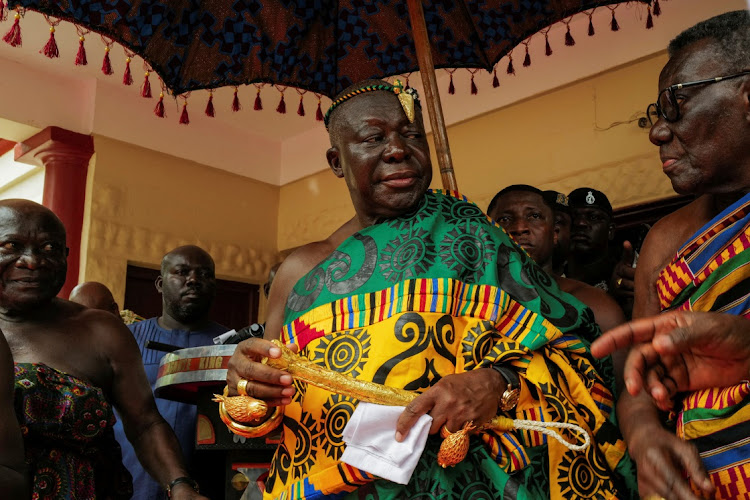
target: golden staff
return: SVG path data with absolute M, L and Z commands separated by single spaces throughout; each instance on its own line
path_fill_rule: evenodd
M 295 353 L 276 339 L 272 341 L 281 351 L 281 358 L 264 358 L 261 362 L 275 368 L 286 371 L 295 379 L 331 392 L 354 398 L 366 402 L 390 406 L 405 406 L 418 397 L 418 393 L 358 379 L 327 369 Z M 226 397 L 226 388 L 223 396 L 216 395 L 215 401 L 220 403 L 220 416 L 232 432 L 249 437 L 256 437 L 270 431 L 281 419 L 282 415 L 277 406 L 270 419 L 255 426 L 242 426 L 242 422 L 261 422 L 267 410 L 264 403 L 248 396 Z M 541 432 L 557 440 L 570 449 L 576 451 L 585 450 L 590 444 L 590 437 L 579 425 L 563 422 L 541 422 L 509 418 L 504 416 L 497 416 L 488 422 L 480 426 L 479 430 L 491 430 L 506 432 L 516 429 L 523 429 Z M 438 454 L 438 462 L 442 467 L 453 466 L 465 458 L 469 444 L 469 433 L 476 428 L 471 421 L 458 431 L 453 433 L 440 433 L 444 439 Z M 572 430 L 583 437 L 583 444 L 570 443 L 554 430 L 555 428 Z

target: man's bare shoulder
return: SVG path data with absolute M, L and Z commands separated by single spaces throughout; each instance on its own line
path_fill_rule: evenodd
M 570 278 L 557 277 L 556 279 L 561 290 L 573 296 L 591 309 L 594 314 L 596 321 L 603 330 L 607 330 L 624 322 L 625 318 L 621 308 L 614 299 L 601 289 Z
M 666 243 L 664 246 L 677 247 L 681 246 L 684 241 L 712 218 L 708 213 L 708 205 L 711 199 L 707 196 L 702 196 L 687 205 L 664 217 L 655 223 L 649 233 L 652 240 L 656 238 L 661 243 Z

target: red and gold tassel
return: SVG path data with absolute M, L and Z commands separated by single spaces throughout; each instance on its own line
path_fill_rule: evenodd
M 154 110 L 154 114 L 158 117 L 162 118 L 166 116 L 164 104 L 163 105 L 164 94 L 162 91 L 159 96 L 159 99 L 156 105 Z
M 455 94 L 455 88 L 453 80 L 453 73 L 451 70 L 450 75 L 450 80 L 448 89 L 448 93 L 452 95 Z
M 565 45 L 568 46 L 573 46 L 575 45 L 575 41 L 573 37 L 572 36 L 569 23 L 567 25 L 567 30 L 565 36 Z
M 592 15 L 589 15 L 588 36 L 594 36 L 595 34 L 595 32 L 592 19 Z
M 50 37 L 47 42 L 41 51 L 39 52 L 49 58 L 59 58 L 59 50 L 56 41 L 54 33 L 55 33 L 55 29 L 54 25 L 50 25 Z
M 7 20 L 8 14 L 8 10 L 6 4 L 4 0 L 0 0 L 0 22 Z
M 530 66 L 531 62 L 531 60 L 529 52 L 528 43 L 525 43 L 525 57 L 523 62 L 523 66 L 526 67 Z
M 276 109 L 277 113 L 284 114 L 286 113 L 286 107 L 284 97 L 284 92 L 280 90 L 281 97 L 278 105 Z
M 149 71 L 145 71 L 144 81 L 141 88 L 141 96 L 145 98 L 151 98 L 152 96 L 151 87 L 149 79 L 149 75 L 150 75 Z
M 79 47 L 77 52 L 75 61 L 75 65 L 84 65 L 84 66 L 88 64 L 84 42 L 85 42 L 85 37 L 82 35 L 80 35 L 79 40 Z
M 4 35 L 3 40 L 7 43 L 13 47 L 22 46 L 22 41 L 20 23 L 21 14 L 18 12 L 16 12 L 14 22 L 9 31 Z
M 493 80 L 492 82 L 493 88 L 496 88 L 500 86 L 499 79 L 498 79 L 496 67 L 493 71 Z
M 507 74 L 514 75 L 515 73 L 514 67 L 513 64 L 512 54 L 509 54 L 509 60 L 506 71 Z
M 187 109 L 187 99 L 185 99 L 184 103 L 183 101 L 183 106 L 179 121 L 179 125 L 180 124 L 188 125 L 190 123 L 189 119 L 189 115 Z
M 238 87 L 235 87 L 234 92 L 234 94 L 232 104 L 232 110 L 233 112 L 237 112 L 241 110 L 241 104 L 238 97 Z
M 659 2 L 659 0 L 654 0 L 653 7 L 653 12 L 654 16 L 658 16 L 657 17 L 661 15 L 661 8 Z
M 254 110 L 258 111 L 263 109 L 261 96 L 260 95 L 261 87 L 259 86 L 257 87 L 256 88 L 256 97 L 254 103 Z
M 205 112 L 206 116 L 211 117 L 215 117 L 215 111 L 213 103 L 213 90 L 209 90 L 209 98 L 206 107 Z
M 128 56 L 126 58 L 126 65 L 125 70 L 123 76 L 123 84 L 129 86 L 133 84 L 133 80 L 130 66 L 131 58 L 132 57 Z
M 545 38 L 545 52 L 546 56 L 551 56 L 553 52 L 549 43 L 548 36 L 548 31 L 544 32 Z
M 647 29 L 652 29 L 653 27 L 653 19 L 652 15 L 651 6 L 647 6 L 648 12 L 646 26 Z
M 619 31 L 620 28 L 615 16 L 615 9 L 611 9 L 612 13 L 611 26 L 611 30 L 614 32 Z
M 113 75 L 113 70 L 111 64 L 109 53 L 110 48 L 108 44 L 105 48 L 105 54 L 103 60 L 101 69 L 103 74 L 108 75 Z
M 324 121 L 324 118 L 321 105 L 321 96 L 316 94 L 317 98 L 317 102 L 316 119 L 318 121 Z

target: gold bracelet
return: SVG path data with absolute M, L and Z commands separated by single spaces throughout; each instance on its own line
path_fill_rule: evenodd
M 261 421 L 267 414 L 267 405 L 263 402 L 246 396 L 228 397 L 228 387 L 224 387 L 223 395 L 215 395 L 214 401 L 219 403 L 219 416 L 231 432 L 240 436 L 247 438 L 253 438 L 265 435 L 277 428 L 283 418 L 283 412 L 280 406 L 275 407 L 270 417 L 266 421 Z M 238 400 L 240 397 L 246 405 L 255 403 L 254 411 L 248 412 L 248 416 L 253 417 L 249 422 L 239 422 L 232 417 L 227 409 L 226 404 L 227 400 Z M 254 425 L 257 422 L 261 422 Z

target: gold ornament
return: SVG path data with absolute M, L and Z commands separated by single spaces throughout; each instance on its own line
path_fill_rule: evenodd
M 400 80 L 397 79 L 394 84 L 393 91 L 397 96 L 402 107 L 410 123 L 414 123 L 416 117 L 415 110 L 415 100 L 413 94 L 405 90 Z
M 261 419 L 267 414 L 268 408 L 265 402 L 253 398 L 245 395 L 243 396 L 230 397 L 215 394 L 213 401 L 223 403 L 228 413 L 232 419 L 238 422 L 243 423 L 255 422 Z
M 229 387 L 225 387 L 222 395 L 215 395 L 214 401 L 219 403 L 219 416 L 232 433 L 248 438 L 259 437 L 269 433 L 278 426 L 283 418 L 283 412 L 280 407 L 275 407 L 270 417 L 266 421 L 261 420 L 267 415 L 268 407 L 265 402 L 246 396 L 227 397 Z
M 444 468 L 454 466 L 462 461 L 465 457 L 468 451 L 470 442 L 469 433 L 477 428 L 473 425 L 473 421 L 466 422 L 462 429 L 452 434 L 444 425 L 441 435 L 444 439 L 440 446 L 437 458 L 439 465 Z

